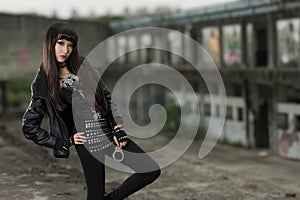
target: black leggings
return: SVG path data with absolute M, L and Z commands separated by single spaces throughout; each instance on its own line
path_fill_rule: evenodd
M 131 168 L 135 173 L 128 177 L 119 187 L 114 190 L 109 194 L 110 198 L 109 199 L 117 200 L 121 200 L 127 197 L 132 194 L 156 180 L 160 176 L 160 171 L 159 167 L 155 161 L 149 156 L 135 143 L 129 139 L 126 146 L 123 147 L 124 157 L 123 164 Z M 105 191 L 105 170 L 104 159 L 101 162 L 97 159 L 82 145 L 76 145 L 76 149 L 80 159 L 82 166 L 87 186 L 87 200 L 103 200 Z M 105 150 L 105 154 L 111 157 L 115 147 L 116 146 L 112 145 Z M 129 152 L 139 153 L 143 154 L 133 154 Z

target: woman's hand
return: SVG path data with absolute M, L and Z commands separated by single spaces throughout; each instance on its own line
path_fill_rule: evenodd
M 75 145 L 76 144 L 84 144 L 86 141 L 86 137 L 84 136 L 84 132 L 80 132 L 76 133 L 73 135 Z
M 123 147 L 127 145 L 127 137 L 126 133 L 122 130 L 122 134 L 120 136 L 119 134 L 117 138 L 116 134 L 115 136 L 113 136 L 114 141 L 117 146 L 117 147 L 121 149 Z M 114 130 L 117 130 L 122 128 L 122 126 L 120 125 L 116 125 L 114 128 Z M 121 136 L 122 137 L 124 138 L 122 139 L 120 140 L 122 141 L 119 141 Z
M 127 142 L 128 141 L 118 142 L 118 141 L 116 136 L 113 136 L 113 137 L 115 144 L 119 147 L 117 148 L 121 148 L 125 146 L 126 146 Z

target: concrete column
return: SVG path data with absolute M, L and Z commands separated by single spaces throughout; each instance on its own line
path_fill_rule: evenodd
M 242 22 L 241 36 L 242 52 L 242 65 L 243 67 L 247 67 L 247 68 L 249 67 L 248 58 L 248 47 L 247 43 L 248 45 L 247 30 L 247 25 L 245 21 Z
M 247 39 L 247 43 L 244 43 L 248 46 L 246 46 L 248 54 L 246 55 L 248 59 L 247 60 L 248 66 L 246 67 L 253 68 L 255 67 L 255 59 L 254 52 L 255 46 L 256 36 L 254 33 L 253 29 L 253 24 L 248 23 L 246 26 Z
M 130 49 L 138 47 L 137 46 L 137 34 L 133 34 L 133 35 L 128 36 L 128 41 L 129 47 Z M 137 55 L 137 51 L 132 51 L 131 53 L 130 51 L 129 59 L 129 63 L 132 64 L 136 64 L 137 62 L 138 57 Z
M 116 52 L 117 50 L 119 54 L 122 50 L 123 53 L 124 49 L 128 48 L 126 46 L 126 40 L 125 36 L 121 36 L 123 37 L 118 37 L 118 41 L 117 39 L 116 44 L 117 42 L 116 47 Z M 119 59 L 120 64 L 124 66 L 126 64 L 126 60 L 125 55 L 121 55 L 121 57 Z
M 182 35 L 181 42 L 182 56 L 185 57 L 186 55 L 186 50 L 185 45 L 186 47 L 186 42 L 184 36 L 185 35 Z M 185 34 L 185 30 L 181 30 L 182 34 Z M 182 63 L 182 58 L 181 61 L 180 63 Z M 181 65 L 180 68 L 182 67 Z
M 219 25 L 218 27 L 220 36 L 219 36 L 220 52 L 220 62 L 218 67 L 220 68 L 224 68 L 225 66 L 224 58 L 223 56 L 224 52 L 223 37 L 224 39 L 223 34 L 223 32 L 222 25 Z
M 143 123 L 145 119 L 144 107 L 145 101 L 145 96 L 146 96 L 145 92 L 145 88 L 143 87 L 142 87 L 137 90 L 138 92 L 136 96 L 136 100 L 137 110 L 136 108 L 137 114 L 136 112 L 138 121 L 139 122 Z
M 171 65 L 171 59 L 172 53 L 168 52 L 166 52 L 166 63 L 167 65 Z M 166 45 L 167 49 L 171 49 L 171 42 L 169 38 L 169 35 L 167 35 L 166 38 Z
M 246 120 L 245 118 L 246 124 L 246 134 L 247 148 L 250 148 L 254 146 L 251 143 L 250 137 L 251 133 L 250 124 L 251 124 L 250 110 L 250 99 L 249 88 L 249 84 L 248 80 L 244 80 L 243 83 L 243 96 L 245 104 L 245 112 Z
M 199 81 L 199 87 L 198 85 L 199 89 L 198 97 L 199 101 L 198 100 L 199 104 L 200 114 L 200 119 L 203 120 L 204 118 L 204 113 L 205 97 L 205 92 L 204 83 L 201 81 Z M 202 124 L 204 123 L 200 123 L 200 128 L 204 128 L 206 126 Z
M 169 44 L 168 43 L 169 39 L 167 35 L 163 34 L 159 37 L 161 38 L 160 41 L 163 47 L 168 48 Z M 161 52 L 161 63 L 166 64 L 168 64 L 168 53 L 164 52 Z
M 7 110 L 7 94 L 6 85 L 6 81 L 0 81 L 0 87 L 2 92 L 1 101 L 1 105 L 2 109 L 1 111 L 1 115 L 5 114 Z
M 197 33 L 197 41 L 203 48 L 203 33 L 201 28 L 200 27 L 196 30 L 198 30 Z M 202 53 L 202 52 L 196 52 L 196 62 L 200 67 L 202 60 L 203 62 Z
M 159 103 L 157 99 L 155 98 L 158 96 L 157 93 L 157 85 L 153 84 L 151 84 L 148 86 L 149 90 L 147 96 L 149 105 L 149 109 L 152 105 L 157 104 Z
M 276 64 L 276 59 L 275 61 L 276 55 L 276 36 L 275 34 L 276 30 L 276 26 L 274 16 L 273 18 L 272 14 L 268 14 L 267 19 L 267 29 L 268 47 L 268 68 L 275 68 Z
M 147 52 L 146 48 L 143 48 L 139 51 L 139 59 L 140 63 L 146 63 Z M 143 47 L 145 47 L 145 40 L 147 36 L 145 35 L 147 34 L 142 34 L 140 37 L 140 43 L 141 43 Z
M 191 43 L 189 39 L 187 38 L 185 38 L 184 46 L 185 54 L 186 55 L 184 55 L 187 60 L 191 60 L 192 58 L 192 50 L 193 48 Z M 185 28 L 185 32 L 184 33 L 186 37 L 193 37 L 192 32 L 192 27 L 191 25 L 187 25 Z
M 139 49 L 141 47 L 142 43 L 141 38 L 141 34 L 137 34 L 136 36 L 137 46 Z M 142 63 L 141 54 L 142 50 L 137 50 L 136 55 L 137 53 L 137 58 L 136 62 L 138 63 Z
M 247 85 L 248 90 L 246 95 L 247 95 L 248 99 L 247 106 L 248 117 L 247 115 L 248 120 L 247 123 L 248 123 L 247 127 L 249 132 L 248 133 L 247 137 L 248 141 L 248 147 L 251 148 L 256 148 L 255 133 L 255 123 L 257 115 L 258 111 L 259 113 L 258 107 L 259 105 L 258 84 L 252 82 L 248 82 Z
M 298 68 L 300 68 L 300 45 L 298 45 Z M 298 33 L 300 39 L 300 23 L 299 24 L 299 32 Z M 300 21 L 300 17 L 297 19 Z
M 109 45 L 111 45 L 110 48 L 110 53 L 113 55 L 108 55 L 112 58 L 116 58 L 118 54 L 118 42 L 116 37 L 115 36 L 112 40 L 111 44 Z
M 154 50 L 155 54 L 154 52 L 154 59 L 153 57 L 154 62 L 160 63 L 161 61 L 161 51 L 157 50 Z M 154 44 L 159 44 L 160 42 L 160 38 L 159 36 L 155 31 L 152 36 L 152 40 Z
M 278 89 L 277 90 L 278 86 L 279 85 L 275 84 L 274 85 L 272 88 L 272 95 L 269 104 L 269 114 L 268 112 L 269 118 L 269 134 L 270 148 L 272 152 L 273 155 L 278 155 L 279 153 L 279 141 L 277 125 L 277 107 L 278 103 L 277 99 Z
M 120 71 L 124 70 L 123 67 L 122 59 L 119 58 L 119 49 L 121 45 L 119 44 L 118 37 L 113 37 L 113 39 L 111 39 L 111 41 L 109 49 L 109 55 L 106 55 L 111 59 L 109 60 L 113 59 L 118 58 L 117 61 L 116 65 L 114 65 L 114 68 L 118 71 Z M 124 62 L 124 59 L 123 60 Z
M 181 48 L 182 42 L 181 43 L 182 38 L 181 35 L 176 33 L 171 33 L 171 35 L 169 37 L 172 42 L 170 43 L 171 47 L 172 50 L 178 52 L 180 54 L 182 54 L 182 46 Z M 171 66 L 175 67 L 173 68 L 178 68 L 180 65 L 181 58 L 175 54 L 172 54 L 171 57 Z
M 198 56 L 197 47 L 196 45 L 193 41 L 190 45 L 190 49 L 191 47 L 190 51 L 191 57 L 190 55 L 191 60 L 195 63 L 197 63 L 197 54 Z M 196 41 L 198 40 L 198 35 L 199 31 L 198 31 L 197 27 L 193 27 L 195 28 L 191 31 L 191 38 Z
M 130 45 L 129 41 L 129 37 L 130 36 L 126 35 L 125 40 L 126 45 L 125 46 L 126 52 L 128 52 L 129 46 Z M 128 66 L 130 61 L 129 56 L 127 53 L 123 56 L 125 56 L 125 65 Z
M 148 62 L 149 62 L 149 60 L 151 56 L 149 53 L 149 50 L 146 48 L 150 46 L 150 44 L 152 41 L 151 35 L 148 33 L 144 32 L 140 34 L 139 35 L 138 43 L 142 45 L 140 46 L 143 46 L 143 48 L 139 50 L 139 54 L 138 52 L 139 58 L 139 62 L 144 64 Z
M 153 55 L 154 57 L 153 49 L 148 48 L 146 51 L 146 62 L 149 63 L 153 61 Z M 149 39 L 150 37 L 150 45 L 153 41 L 153 36 L 150 32 L 149 37 L 150 35 Z

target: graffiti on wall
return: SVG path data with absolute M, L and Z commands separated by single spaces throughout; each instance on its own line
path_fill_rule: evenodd
M 208 52 L 211 57 L 215 63 L 219 66 L 220 62 L 220 44 L 219 29 L 216 27 L 208 27 L 203 29 L 203 41 L 204 47 Z
M 32 54 L 26 49 L 17 50 L 12 52 L 7 51 L 7 49 L 0 49 L 0 67 L 2 68 L 6 67 L 4 68 L 18 67 L 16 68 L 23 67 L 21 68 L 27 67 L 30 63 L 32 58 Z
M 279 20 L 277 23 L 277 28 L 278 32 L 277 37 L 278 46 L 280 46 L 280 48 L 278 48 L 278 61 L 279 65 L 283 66 L 290 65 L 295 65 L 296 62 L 297 64 L 297 59 L 299 56 L 299 26 L 300 22 L 299 19 L 290 19 L 286 20 Z
M 228 65 L 240 65 L 242 60 L 241 39 L 241 26 L 239 25 L 230 25 L 228 26 L 224 26 L 223 29 L 224 41 L 223 39 L 224 47 L 224 52 L 223 56 L 225 64 Z
M 24 49 L 22 50 L 21 50 L 18 52 L 16 57 L 18 61 L 18 65 L 21 67 L 24 67 L 28 66 L 32 57 L 31 53 L 28 50 Z
M 283 106 L 281 102 L 279 105 L 280 112 L 277 115 L 277 124 L 279 131 L 279 155 L 285 157 L 295 159 L 300 159 L 300 118 L 298 114 L 299 112 L 299 105 L 297 104 L 285 103 Z
M 300 132 L 293 132 L 289 133 L 286 131 L 282 130 L 279 134 L 280 135 L 279 144 L 279 154 L 284 157 L 296 159 L 300 159 L 300 142 L 299 140 L 300 136 Z

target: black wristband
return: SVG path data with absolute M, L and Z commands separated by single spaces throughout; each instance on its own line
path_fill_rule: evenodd
M 59 139 L 57 139 L 55 145 L 55 149 L 61 149 L 63 145 L 64 141 L 65 140 Z
M 117 128 L 114 130 L 114 136 L 116 136 L 116 137 L 118 141 L 118 142 L 122 142 L 127 141 L 128 137 L 125 131 L 123 130 L 125 129 Z
M 66 140 L 60 139 L 58 138 L 55 144 L 55 149 L 62 150 L 69 150 L 69 148 L 72 144 L 70 139 Z
M 69 139 L 70 146 L 75 145 L 74 136 L 73 134 Z

